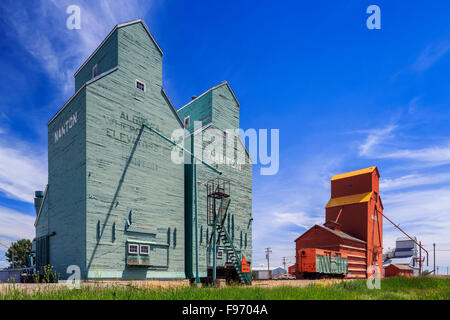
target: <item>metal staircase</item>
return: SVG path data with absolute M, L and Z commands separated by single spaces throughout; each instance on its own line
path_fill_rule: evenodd
M 227 253 L 234 266 L 239 278 L 241 283 L 249 285 L 251 284 L 251 273 L 247 272 L 246 273 L 242 272 L 242 257 L 239 251 L 236 250 L 224 225 L 217 224 L 217 229 L 220 239 L 221 239 Z
M 225 181 L 220 179 L 216 179 L 208 182 L 207 187 L 207 211 L 208 225 L 213 227 L 213 233 L 211 236 L 209 243 L 209 248 L 212 244 L 213 252 L 213 278 L 215 281 L 215 259 L 217 242 L 221 242 L 227 252 L 227 256 L 232 262 L 241 283 L 249 285 L 251 284 L 251 272 L 243 272 L 242 262 L 244 257 L 242 256 L 241 252 L 234 247 L 233 242 L 224 224 L 228 211 L 231 200 L 230 197 L 230 186 L 229 181 Z M 215 238 L 216 233 L 218 238 L 216 242 Z

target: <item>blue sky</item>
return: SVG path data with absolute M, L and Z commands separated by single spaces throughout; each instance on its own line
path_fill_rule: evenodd
M 47 122 L 74 92 L 73 74 L 116 24 L 140 18 L 144 19 L 164 52 L 163 65 L 163 86 L 177 109 L 195 96 L 226 79 L 241 102 L 241 128 L 274 128 L 280 130 L 280 170 L 276 176 L 261 176 L 257 165 L 254 172 L 254 265 L 265 263 L 264 247 L 272 247 L 272 265 L 279 265 L 284 255 L 293 263 L 294 249 L 293 240 L 313 224 L 324 222 L 324 207 L 330 196 L 329 179 L 337 173 L 378 165 L 381 176 L 381 194 L 387 215 L 412 234 L 418 236 L 428 249 L 436 241 L 438 250 L 450 250 L 450 134 L 449 123 L 450 80 L 450 25 L 448 21 L 449 1 L 435 1 L 431 7 L 424 1 L 285 1 L 281 3 L 272 1 L 141 1 L 137 0 L 91 1 L 37 1 L 3 0 L 0 9 L 0 210 L 0 238 L 5 242 L 24 237 L 33 238 L 33 190 L 43 190 L 47 181 Z M 81 6 L 81 30 L 66 29 L 66 7 L 73 4 Z M 375 3 L 381 8 L 381 30 L 368 30 L 366 8 Z M 385 221 L 384 248 L 392 248 L 396 237 L 402 236 Z M 437 264 L 450 266 L 450 252 L 438 251 Z M 3 254 L 0 247 L 0 266 L 4 265 Z

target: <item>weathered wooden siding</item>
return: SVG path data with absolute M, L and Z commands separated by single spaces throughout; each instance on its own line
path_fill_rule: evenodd
M 223 130 L 239 128 L 239 108 L 226 83 L 213 89 L 178 111 L 182 119 L 191 114 L 191 122 L 193 127 L 192 119 L 198 119 L 207 114 L 212 114 L 212 125 L 206 127 L 200 132 L 196 134 L 195 142 L 197 146 L 195 155 L 199 156 L 198 149 L 203 155 L 203 159 L 224 173 L 220 176 L 202 164 L 197 164 L 198 198 L 198 210 L 199 258 L 199 269 L 200 277 L 206 276 L 208 267 L 212 267 L 212 252 L 208 251 L 208 245 L 212 230 L 207 224 L 207 198 L 206 185 L 209 180 L 219 177 L 230 181 L 231 193 L 231 199 L 226 226 L 237 250 L 241 251 L 250 266 L 252 259 L 252 167 L 249 156 L 239 138 L 231 143 L 233 151 L 227 151 L 233 159 L 240 158 L 246 160 L 244 165 L 217 164 L 217 159 L 211 159 L 206 151 L 211 140 L 222 141 L 224 134 Z M 195 236 L 193 207 L 192 180 L 192 165 L 186 165 L 186 247 L 186 271 L 187 275 L 195 276 Z M 223 258 L 216 261 L 217 266 L 222 266 L 229 260 L 223 251 Z M 185 148 L 192 150 L 192 135 L 185 140 Z M 226 148 L 221 148 L 225 157 L 227 152 Z M 191 127 L 189 131 L 199 129 Z M 218 250 L 223 250 L 223 246 L 219 246 Z
M 118 34 L 116 30 L 99 49 L 89 60 L 86 64 L 78 73 L 75 77 L 75 91 L 77 91 L 83 84 L 92 79 L 92 69 L 97 63 L 98 69 L 98 75 L 110 70 L 118 65 Z
M 119 46 L 120 66 L 118 70 L 89 85 L 87 91 L 87 192 L 88 196 L 87 215 L 87 261 L 90 278 L 184 278 L 184 167 L 171 162 L 172 147 L 165 141 L 147 129 L 141 130 L 143 122 L 170 137 L 173 130 L 181 128 L 181 124 L 165 98 L 159 85 L 161 67 L 154 66 L 155 60 L 149 60 L 149 56 L 141 51 L 153 52 L 154 44 L 139 23 L 119 29 Z M 151 244 L 150 266 L 126 266 L 127 242 Z M 146 83 L 146 93 L 135 88 L 136 78 Z M 127 220 L 131 221 L 131 225 L 127 228 Z
M 182 128 L 183 124 L 179 117 L 191 116 L 192 129 L 196 120 L 201 120 L 205 126 L 199 136 L 210 134 L 222 138 L 224 133 L 214 128 L 229 129 L 239 127 L 239 109 L 227 84 L 218 86 L 176 113 L 162 90 L 162 55 L 141 22 L 119 27 L 78 73 L 75 80 L 76 89 L 82 88 L 49 125 L 49 185 L 47 198 L 36 228 L 37 237 L 54 232 L 54 236 L 50 238 L 50 262 L 63 279 L 67 277 L 66 268 L 70 265 L 79 265 L 83 278 L 181 278 L 194 276 L 193 253 L 192 172 L 190 164 L 175 164 L 171 159 L 173 148 L 168 142 L 143 127 L 143 122 L 170 138 L 174 130 Z M 248 163 L 239 167 L 219 163 L 218 168 L 224 172 L 222 178 L 231 180 L 231 200 L 228 227 L 236 248 L 251 262 L 252 166 Z M 198 165 L 198 191 L 200 258 L 201 276 L 205 276 L 212 261 L 206 247 L 212 230 L 206 226 L 206 182 L 218 176 L 205 167 Z M 149 257 L 132 258 L 127 252 L 127 243 L 150 245 Z M 56 138 L 54 133 L 62 128 L 75 113 L 77 121 Z M 241 141 L 235 141 L 235 153 L 247 155 Z M 92 81 L 92 67 L 98 63 L 98 74 L 107 73 Z M 145 93 L 135 87 L 136 79 L 146 84 Z M 228 257 L 224 257 L 217 265 L 223 265 Z M 131 266 L 139 262 L 147 265 Z M 190 147 L 189 138 L 185 146 Z
M 118 36 L 118 56 L 120 68 L 125 71 L 126 69 L 126 75 L 135 81 L 136 79 L 145 82 L 147 86 L 162 86 L 162 56 L 156 45 L 149 36 L 141 23 L 138 23 L 118 29 L 119 38 Z
M 217 164 L 215 160 L 204 157 L 205 161 L 216 166 L 222 172 L 221 179 L 225 179 L 230 181 L 231 195 L 231 199 L 226 226 L 230 235 L 234 240 L 234 245 L 236 249 L 241 251 L 251 265 L 252 258 L 252 167 L 249 163 L 249 158 L 239 141 L 235 146 L 236 152 L 245 153 L 247 164 L 242 165 L 238 168 L 225 164 Z M 197 164 L 198 201 L 199 263 L 200 276 L 206 276 L 207 266 L 212 267 L 212 253 L 208 251 L 208 247 L 209 239 L 212 233 L 212 229 L 207 226 L 207 198 L 206 185 L 209 180 L 219 177 L 219 175 L 215 173 L 204 165 Z M 201 143 L 200 135 L 208 135 L 208 140 L 212 135 L 218 139 L 223 136 L 223 132 L 213 127 L 209 127 L 197 135 L 197 143 Z M 192 241 L 192 248 L 191 253 L 193 257 L 195 256 L 195 242 L 194 215 L 190 213 Z M 223 259 L 216 259 L 217 266 L 223 266 L 228 259 L 224 251 Z M 195 270 L 195 258 L 192 259 L 192 270 Z M 219 246 L 217 250 L 223 250 L 223 246 Z M 192 180 L 192 175 L 188 175 L 187 178 Z M 206 148 L 206 142 L 204 142 L 202 147 Z M 247 243 L 244 242 L 247 237 Z
M 225 84 L 212 91 L 212 113 L 214 125 L 218 128 L 223 130 L 239 128 L 239 107 L 228 85 Z
M 190 118 L 190 126 L 185 129 L 190 130 L 188 131 L 193 131 L 195 122 L 201 122 L 201 127 L 211 123 L 212 119 L 212 91 L 208 91 L 208 92 L 189 103 L 189 104 L 178 110 L 178 113 L 184 124 L 184 120 L 188 115 Z
M 50 264 L 54 266 L 56 271 L 63 279 L 67 277 L 66 270 L 69 265 L 78 265 L 85 273 L 85 227 L 86 193 L 86 112 L 86 90 L 82 89 L 48 126 L 48 171 L 49 191 L 47 197 L 48 213 L 48 233 L 56 232 L 50 239 Z M 56 132 L 61 132 L 61 136 L 57 140 L 55 136 Z M 65 127 L 64 134 L 60 131 Z M 39 221 L 39 228 L 42 222 Z

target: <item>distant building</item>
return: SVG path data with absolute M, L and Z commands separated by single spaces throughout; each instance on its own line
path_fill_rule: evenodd
M 266 280 L 278 277 L 282 275 L 287 273 L 287 271 L 281 267 L 270 268 L 270 270 L 267 269 L 267 267 L 263 267 L 259 268 L 255 268 L 251 271 L 257 274 L 256 275 L 255 279 L 260 280 Z
M 391 264 L 385 268 L 385 277 L 403 276 L 406 277 L 412 277 L 414 276 L 414 272 L 412 268 L 406 265 L 398 264 Z
M 415 276 L 419 275 L 418 250 L 417 244 L 412 240 L 406 237 L 402 237 L 396 239 L 396 246 L 394 250 L 385 255 L 386 259 L 383 264 L 383 269 L 386 274 L 386 268 L 390 266 L 391 264 L 407 266 L 412 269 Z M 417 239 L 414 237 L 415 241 Z

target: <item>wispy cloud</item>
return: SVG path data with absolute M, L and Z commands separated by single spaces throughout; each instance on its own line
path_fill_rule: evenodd
M 389 126 L 377 130 L 373 130 L 369 131 L 369 133 L 364 143 L 359 146 L 359 155 L 362 156 L 370 156 L 374 147 L 378 145 L 386 139 L 391 138 L 393 134 L 393 131 L 398 127 L 395 125 L 389 125 Z
M 426 48 L 419 56 L 412 66 L 413 71 L 423 71 L 428 69 L 440 59 L 446 55 L 450 50 L 450 42 L 442 42 L 440 43 L 431 45 Z
M 0 238 L 8 240 L 16 240 L 24 238 L 29 239 L 33 239 L 35 234 L 34 227 L 34 217 L 16 211 L 11 209 L 0 206 Z
M 418 149 L 404 149 L 396 150 L 389 152 L 383 153 L 378 156 L 379 158 L 402 159 L 406 159 L 424 162 L 430 162 L 439 165 L 446 164 L 450 163 L 450 145 L 446 145 L 442 146 L 432 146 L 424 148 Z
M 442 173 L 438 173 L 420 174 L 410 174 L 406 175 L 396 178 L 382 178 L 380 182 L 380 189 L 384 191 L 388 191 L 408 188 L 413 187 L 429 185 L 433 185 L 450 182 L 450 173 Z
M 395 137 L 394 131 L 398 130 L 398 125 L 389 125 L 389 126 L 375 130 L 371 130 L 364 141 L 359 147 L 359 156 L 368 158 L 379 159 L 412 160 L 411 161 L 426 163 L 430 165 L 442 165 L 450 163 L 450 142 L 447 142 L 440 145 L 433 145 L 415 149 L 411 149 L 396 147 L 403 144 L 399 141 L 393 141 Z
M 23 4 L 10 1 L 9 5 L 4 5 L 6 23 L 10 26 L 8 31 L 12 38 L 16 41 L 36 59 L 49 76 L 52 79 L 60 85 L 66 95 L 73 91 L 73 75 L 76 70 L 116 24 L 142 17 L 149 9 L 152 2 L 140 0 L 119 0 L 109 1 L 105 0 L 95 1 L 81 0 L 77 1 L 69 0 L 58 0 L 44 1 L 40 0 L 27 4 L 27 11 L 20 8 Z M 66 12 L 68 5 L 78 5 L 81 9 L 81 30 L 70 30 L 66 28 L 66 20 L 69 16 Z
M 449 238 L 450 222 L 449 216 L 450 208 L 450 189 L 447 187 L 439 188 L 414 191 L 405 191 L 386 194 L 383 199 L 385 208 L 384 212 L 388 217 L 392 219 L 410 234 L 418 237 L 427 248 L 431 248 L 433 243 L 437 243 L 439 248 L 450 249 L 450 236 Z M 404 236 L 386 221 L 384 226 L 385 234 L 385 247 L 394 247 L 394 238 Z M 450 253 L 440 252 L 439 257 L 438 264 L 445 265 L 450 265 Z
M 4 254 L 5 253 L 0 251 L 0 269 L 5 268 L 6 268 L 10 265 L 9 264 L 6 260 L 1 260 L 4 255 Z
M 323 223 L 323 217 L 316 217 L 301 211 L 299 212 L 275 212 L 273 215 L 273 220 L 274 224 L 279 226 L 286 225 L 294 225 L 303 228 L 308 229 L 313 225 Z
M 31 145 L 9 137 L 9 144 L 4 140 L 0 141 L 0 191 L 4 196 L 26 202 L 33 202 L 34 191 L 43 189 L 47 183 L 47 156 L 45 152 L 41 154 Z

